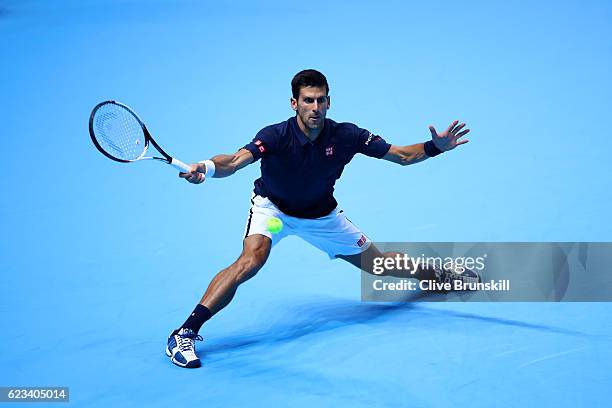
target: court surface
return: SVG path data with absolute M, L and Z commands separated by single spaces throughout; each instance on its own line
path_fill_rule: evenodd
M 172 168 L 154 162 L 122 166 L 106 159 L 94 149 L 86 129 L 90 109 L 101 100 L 114 99 L 130 104 L 144 119 L 157 142 L 181 160 L 196 161 L 239 149 L 263 126 L 289 118 L 290 79 L 299 69 L 316 68 L 327 74 L 332 102 L 328 118 L 357 123 L 397 145 L 427 141 L 429 123 L 442 130 L 455 118 L 467 122 L 472 131 L 467 146 L 415 166 L 402 167 L 360 156 L 347 167 L 336 189 L 336 197 L 351 219 L 377 241 L 502 241 L 612 241 L 609 205 L 612 199 L 609 128 L 612 52 L 610 2 L 487 2 L 408 4 L 400 1 L 338 3 L 239 2 L 97 1 L 0 1 L 0 111 L 2 143 L 0 220 L 3 230 L 1 242 L 0 326 L 4 336 L 0 354 L 0 386 L 69 386 L 72 407 L 199 405 L 203 406 L 560 407 L 607 406 L 612 367 L 612 308 L 609 303 L 427 303 L 389 304 L 360 302 L 360 273 L 345 262 L 333 261 L 295 237 L 281 242 L 257 276 L 240 288 L 234 302 L 204 326 L 199 347 L 204 366 L 197 370 L 179 369 L 164 354 L 166 336 L 191 312 L 213 275 L 238 256 L 253 183 L 260 166 L 252 165 L 234 176 L 195 186 L 178 179 Z

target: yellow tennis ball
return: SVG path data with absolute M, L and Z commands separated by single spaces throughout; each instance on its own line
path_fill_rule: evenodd
M 269 217 L 267 221 L 267 230 L 274 234 L 278 233 L 282 230 L 283 226 L 282 222 L 279 218 L 275 217 Z

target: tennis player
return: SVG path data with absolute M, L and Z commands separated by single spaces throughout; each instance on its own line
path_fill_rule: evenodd
M 261 159 L 261 177 L 256 180 L 245 228 L 242 252 L 236 261 L 221 271 L 214 277 L 200 301 L 186 321 L 168 337 L 166 353 L 175 365 L 190 368 L 199 367 L 201 363 L 195 352 L 195 340 L 203 340 L 198 333 L 203 324 L 231 301 L 240 285 L 254 276 L 264 265 L 273 246 L 289 235 L 296 235 L 323 251 L 332 259 L 340 258 L 372 274 L 373 257 L 395 257 L 396 253 L 381 253 L 366 234 L 350 221 L 338 205 L 333 195 L 335 182 L 339 179 L 344 168 L 357 153 L 403 165 L 411 165 L 453 149 L 469 141 L 459 139 L 470 131 L 456 120 L 444 131 L 439 133 L 430 125 L 431 139 L 425 142 L 406 146 L 391 145 L 381 137 L 350 123 L 338 123 L 326 117 L 330 102 L 328 82 L 322 73 L 309 69 L 297 73 L 291 83 L 292 90 L 291 107 L 297 114 L 284 122 L 265 127 L 257 133 L 253 140 L 233 154 L 219 155 L 192 166 L 192 172 L 178 175 L 191 183 L 199 184 L 209 177 L 219 178 L 228 177 L 244 167 Z M 447 282 L 452 280 L 479 281 L 479 276 L 471 271 L 457 273 L 449 269 L 419 268 L 402 271 L 394 270 L 392 275 L 406 278 L 429 279 Z M 266 224 L 271 216 L 281 219 L 284 227 L 279 233 L 271 234 Z

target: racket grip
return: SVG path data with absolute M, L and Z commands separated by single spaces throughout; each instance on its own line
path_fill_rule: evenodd
M 191 171 L 191 166 L 188 165 L 177 159 L 173 158 L 172 157 L 170 164 L 172 166 L 176 169 L 182 172 L 186 173 Z

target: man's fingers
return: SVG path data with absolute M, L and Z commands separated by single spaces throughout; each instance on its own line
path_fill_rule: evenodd
M 453 129 L 453 133 L 455 133 L 459 131 L 460 130 L 465 127 L 466 124 L 464 123 L 462 123 L 460 124 Z
M 469 140 L 465 139 L 467 140 L 462 140 L 457 142 L 456 145 L 457 146 L 464 144 L 469 142 Z
M 456 138 L 458 139 L 459 138 L 470 132 L 470 129 L 467 129 L 457 134 Z
M 453 128 L 458 124 L 458 121 L 456 120 L 454 121 L 453 121 L 451 125 L 448 127 L 447 131 L 448 133 L 452 132 Z
M 191 173 L 191 175 L 188 179 L 191 183 L 198 184 L 202 183 L 204 181 L 205 177 L 203 173 L 195 172 L 196 173 Z
M 202 183 L 205 179 L 205 177 L 204 173 L 198 172 L 192 172 L 186 173 L 180 172 L 178 177 L 186 179 L 187 181 L 191 183 L 198 184 Z
M 430 131 L 431 132 L 432 138 L 436 138 L 438 136 L 436 131 L 434 127 L 431 125 L 428 127 Z

